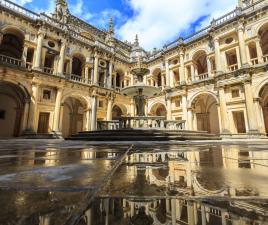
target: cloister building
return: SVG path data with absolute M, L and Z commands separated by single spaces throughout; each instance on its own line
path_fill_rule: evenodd
M 120 89 L 136 84 L 137 79 L 131 72 L 138 62 L 137 56 L 142 54 L 142 64 L 151 71 L 143 78 L 146 84 L 161 88 L 161 93 L 147 100 L 145 110 L 147 115 L 165 116 L 167 120 L 185 120 L 187 130 L 207 131 L 226 137 L 246 137 L 265 136 L 268 132 L 268 0 L 239 0 L 237 8 L 222 17 L 212 20 L 209 26 L 187 37 L 181 38 L 165 46 L 161 49 L 148 52 L 141 48 L 137 36 L 133 43 L 123 42 L 115 38 L 113 22 L 111 18 L 109 30 L 100 30 L 70 14 L 66 0 L 57 0 L 54 15 L 38 14 L 7 0 L 0 0 L 0 137 L 6 137 L 41 134 L 67 137 L 80 131 L 97 130 L 97 121 L 115 120 L 122 115 L 135 116 L 134 100 L 121 94 Z

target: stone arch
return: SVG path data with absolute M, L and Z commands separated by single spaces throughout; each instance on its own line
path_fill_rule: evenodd
M 113 87 L 119 88 L 123 88 L 124 86 L 124 72 L 122 68 L 116 68 L 114 78 L 112 82 Z
M 194 120 L 192 124 L 194 124 L 194 129 L 198 130 L 199 131 L 206 131 L 210 133 L 220 134 L 220 127 L 218 111 L 218 102 L 216 97 L 210 93 L 204 93 L 204 92 L 196 95 L 192 98 L 190 108 L 191 106 L 194 116 Z
M 86 59 L 86 58 L 83 54 L 79 53 L 73 53 L 72 56 L 72 69 L 71 73 L 74 75 L 81 77 L 84 75 L 84 70 Z
M 198 92 L 196 93 L 190 98 L 188 102 L 188 106 L 186 107 L 191 108 L 193 103 L 193 102 L 196 98 L 197 97 L 200 95 L 205 94 L 210 95 L 214 98 L 218 105 L 219 103 L 219 102 L 217 94 L 213 93 L 215 92 L 209 91 L 201 91 L 203 92 Z
M 159 103 L 156 103 L 150 108 L 149 113 L 151 116 L 164 116 L 166 117 L 167 115 L 167 111 L 166 107 L 163 103 L 157 102 Z
M 3 35 L 0 47 L 0 54 L 9 57 L 17 59 L 21 59 L 22 57 L 24 45 L 25 36 L 23 32 L 19 29 L 17 27 L 9 26 L 2 29 L 2 31 Z
M 259 87 L 258 92 L 258 98 L 261 100 L 259 101 L 260 107 L 260 111 L 262 111 L 263 121 L 266 134 L 268 133 L 268 83 L 266 79 L 266 82 L 265 82 Z
M 257 33 L 260 38 L 260 43 L 263 55 L 266 56 L 268 55 L 268 24 L 267 22 L 263 24 L 261 24 L 263 25 L 259 27 L 258 32 L 259 33 Z
M 74 94 L 70 94 L 66 95 L 62 98 L 61 111 L 61 116 L 62 114 L 61 121 L 61 129 L 63 137 L 68 137 L 71 135 L 76 134 L 87 129 L 87 124 L 88 118 L 87 112 L 91 111 L 90 110 L 90 105 L 87 99 L 83 96 L 79 94 L 75 93 Z
M 161 69 L 162 68 L 155 68 L 152 73 L 153 76 L 156 83 L 158 87 L 164 86 L 164 84 L 162 84 Z
M 27 123 L 28 113 L 26 105 L 31 99 L 30 95 L 26 88 L 20 84 L 16 84 L 11 82 L 4 81 L 0 81 L 0 127 L 5 127 L 5 129 L 0 129 L 0 137 L 16 137 L 20 135 L 22 131 L 26 129 Z
M 196 51 L 195 52 L 192 56 L 192 59 L 198 75 L 203 74 L 208 72 L 207 57 L 207 52 L 204 50 L 200 50 L 200 49 Z

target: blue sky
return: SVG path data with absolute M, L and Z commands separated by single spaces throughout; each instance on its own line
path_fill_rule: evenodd
M 165 44 L 174 40 L 181 36 L 185 36 L 209 24 L 212 19 L 221 16 L 235 8 L 238 0 L 178 0 L 67 0 L 71 13 L 92 24 L 100 28 L 107 28 L 111 15 L 114 19 L 115 23 L 116 36 L 122 40 L 133 42 L 136 34 L 139 35 L 141 45 L 147 50 L 151 50 L 155 47 L 160 48 Z M 53 12 L 54 8 L 54 0 L 11 0 L 17 3 L 37 12 Z

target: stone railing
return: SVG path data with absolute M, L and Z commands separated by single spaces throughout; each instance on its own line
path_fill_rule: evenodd
M 166 120 L 165 117 L 154 116 L 144 117 L 130 117 L 124 116 L 119 119 L 120 120 L 102 121 L 98 121 L 98 129 L 103 130 L 107 130 L 128 129 L 150 129 L 169 130 L 184 130 L 185 128 L 185 122 L 187 121 Z
M 54 73 L 54 69 L 53 68 L 45 67 L 43 68 L 43 72 L 49 74 L 53 75 Z
M 237 70 L 238 70 L 238 64 L 235 64 L 228 66 L 228 70 L 229 72 L 233 72 Z
M 251 65 L 257 65 L 258 63 L 258 58 L 253 58 L 249 61 L 251 61 Z
M 199 81 L 204 80 L 209 78 L 209 74 L 207 73 L 202 73 L 204 74 L 199 74 L 196 76 L 196 80 Z
M 0 0 L 0 6 L 1 6 L 7 9 L 15 12 L 23 16 L 27 17 L 31 19 L 36 20 L 40 18 L 39 14 L 33 12 L 20 6 L 19 5 L 8 0 Z
M 21 59 L 18 59 L 11 57 L 3 55 L 0 55 L 0 62 L 2 62 L 2 63 L 15 66 L 22 67 L 23 63 Z
M 263 59 L 265 63 L 268 62 L 268 55 L 264 55 L 263 58 Z

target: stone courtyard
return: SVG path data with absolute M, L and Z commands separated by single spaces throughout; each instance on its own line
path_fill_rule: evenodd
M 223 224 L 252 224 L 257 225 L 268 224 L 267 210 L 268 200 L 267 182 L 268 162 L 267 141 L 245 141 L 219 142 L 213 141 L 209 142 L 199 141 L 189 143 L 181 142 L 142 142 L 117 144 L 113 143 L 101 143 L 77 142 L 58 140 L 26 140 L 0 140 L 0 199 L 1 203 L 0 218 L 0 224 L 7 225 L 15 224 L 28 225 L 36 225 L 83 224 L 90 225 L 167 224 Z

